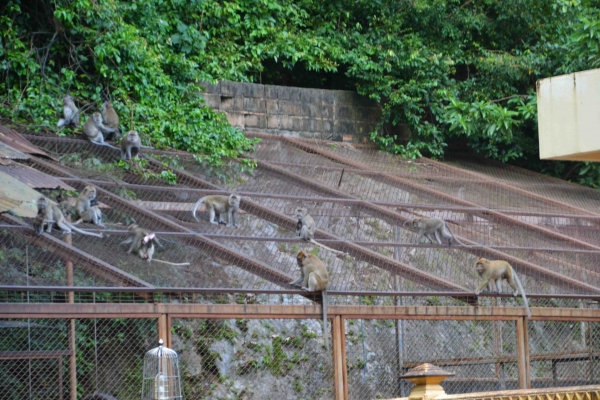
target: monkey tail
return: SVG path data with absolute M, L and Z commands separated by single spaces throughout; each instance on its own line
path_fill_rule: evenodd
M 408 223 L 410 223 L 415 219 L 413 219 L 409 220 L 403 221 L 405 222 L 401 225 L 404 227 L 406 227 L 407 222 Z
M 449 225 L 445 220 L 444 222 L 446 227 L 451 234 L 454 239 L 455 240 L 460 244 L 465 247 L 468 247 L 468 245 L 467 245 L 458 239 L 451 229 Z
M 340 255 L 348 255 L 348 253 L 336 250 L 322 244 L 318 242 L 311 238 L 307 240 L 313 244 L 317 245 L 325 249 Z
M 201 198 L 196 202 L 192 212 L 194 218 L 199 222 L 200 222 L 198 218 L 196 216 L 196 211 L 199 205 L 204 203 L 206 199 L 207 196 Z
M 85 231 L 80 229 L 76 227 L 71 224 L 68 224 L 69 228 L 81 234 L 85 235 L 94 236 L 99 238 L 103 238 L 103 234 L 102 233 L 98 234 L 90 232 Z
M 111 145 L 111 144 L 104 142 L 96 142 L 92 141 L 92 143 L 96 145 L 105 146 L 111 148 L 115 150 L 119 150 L 120 151 L 121 149 Z
M 529 307 L 527 298 L 525 292 L 518 276 L 513 269 L 513 277 L 521 293 L 526 310 L 528 318 L 531 318 L 531 313 Z
M 174 266 L 189 266 L 190 264 L 189 262 L 181 263 L 174 263 L 158 259 L 154 259 L 153 257 L 152 261 L 158 262 Z

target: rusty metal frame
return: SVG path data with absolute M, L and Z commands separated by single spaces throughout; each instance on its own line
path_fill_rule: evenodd
M 579 213 L 596 217 L 600 216 L 600 214 L 584 209 L 556 200 L 545 197 L 492 179 L 484 175 L 454 166 L 429 159 L 426 162 L 439 168 L 459 174 L 463 174 L 468 175 L 479 181 L 483 181 L 493 186 L 499 187 L 524 196 L 536 201 L 572 210 Z M 379 173 L 367 165 L 344 158 L 321 148 L 311 145 L 303 141 L 294 138 L 281 136 L 277 138 L 291 144 L 295 147 L 318 154 L 330 160 L 359 169 Z M 248 135 L 263 138 L 272 138 L 272 135 L 256 133 L 253 132 Z M 387 179 L 395 176 L 388 173 L 381 173 L 381 176 Z M 462 200 L 452 196 L 446 195 L 453 199 L 453 201 L 459 202 Z M 442 192 L 434 191 L 442 194 Z
M 585 283 L 568 277 L 562 274 L 550 271 L 543 267 L 521 259 L 487 246 L 480 246 L 480 252 L 486 254 L 486 258 L 501 258 L 507 260 L 519 272 L 527 274 L 535 273 L 549 283 L 559 283 L 566 284 L 584 291 L 594 293 L 600 293 L 600 288 Z M 510 224 L 523 227 L 544 235 L 572 243 L 584 248 L 596 251 L 600 250 L 600 247 L 552 231 L 508 216 L 488 208 L 486 212 L 476 214 L 487 220 L 486 214 L 491 215 Z M 418 193 L 431 197 L 437 197 L 469 207 L 480 207 L 475 204 L 413 182 L 387 173 L 379 173 L 383 183 L 388 184 L 392 181 L 405 191 L 412 189 Z M 330 195 L 356 199 L 344 192 L 328 188 L 304 178 L 296 174 L 274 166 L 268 162 L 257 160 L 259 167 L 265 168 L 274 173 L 282 176 L 286 179 L 302 183 L 310 188 L 319 190 Z M 369 166 L 342 157 L 317 147 L 289 137 L 278 137 L 276 138 L 313 154 L 317 154 L 334 161 L 367 171 L 371 170 Z M 364 201 L 363 206 L 374 211 L 376 215 L 393 223 L 403 222 L 408 219 L 392 211 L 386 210 L 380 214 L 378 210 L 382 208 Z M 272 137 L 262 134 L 251 134 L 254 136 L 267 139 L 273 139 Z M 461 236 L 461 240 L 471 245 L 476 245 L 476 243 Z M 465 248 L 468 252 L 471 247 Z
M 0 293 L 4 291 L 9 292 L 62 292 L 85 293 L 103 292 L 118 293 L 151 293 L 158 294 L 162 293 L 170 295 L 197 294 L 265 294 L 271 295 L 284 294 L 299 295 L 304 293 L 300 290 L 294 289 L 248 289 L 184 287 L 155 287 L 151 288 L 127 287 L 102 287 L 98 286 L 90 287 L 79 286 L 75 287 L 69 286 L 0 286 Z M 370 296 L 393 297 L 422 297 L 461 296 L 465 297 L 472 296 L 471 292 L 455 292 L 387 291 L 359 290 L 355 291 L 343 290 L 327 290 L 328 295 L 341 296 Z M 600 295 L 560 294 L 546 294 L 528 293 L 527 297 L 533 299 L 571 299 L 600 301 Z M 479 294 L 479 297 L 494 298 L 513 298 L 512 293 L 500 292 L 484 292 Z
M 468 207 L 478 207 L 478 205 L 469 201 L 435 190 L 414 182 L 408 179 L 399 177 L 388 173 L 378 173 L 376 176 L 380 182 L 390 185 L 400 185 L 399 188 L 417 193 L 429 197 L 439 198 L 457 204 L 461 204 Z M 600 250 L 600 247 L 570 237 L 511 217 L 492 209 L 488 209 L 478 215 L 485 219 L 488 214 L 508 224 L 522 227 L 544 235 L 570 243 L 587 249 Z M 293 146 L 337 162 L 341 164 L 364 170 L 367 173 L 372 172 L 372 168 L 365 164 L 342 157 L 323 149 L 309 144 L 299 140 L 287 137 L 279 137 L 279 140 L 286 142 Z M 578 211 L 597 216 L 599 214 L 594 214 L 586 210 L 576 208 Z M 504 185 L 490 179 L 490 183 L 504 187 Z M 265 139 L 269 136 L 262 134 L 254 136 Z M 506 187 L 519 192 L 524 191 L 510 186 Z M 532 194 L 538 202 L 543 200 L 537 198 L 542 196 Z M 565 208 L 575 208 L 565 205 Z
M 370 263 L 410 279 L 416 275 L 425 282 L 418 282 L 435 289 L 448 288 L 448 282 L 454 291 L 465 292 L 464 288 L 435 276 L 425 274 L 419 270 L 381 255 L 353 242 L 349 242 L 322 231 L 318 231 L 318 238 L 330 241 L 332 247 L 348 251 L 357 258 L 368 258 Z M 345 193 L 307 180 L 297 175 L 263 161 L 258 161 L 259 166 L 273 173 L 307 186 L 317 192 L 352 201 L 370 211 L 369 213 L 397 224 L 405 222 L 407 218 L 382 206 L 363 201 Z M 507 254 L 491 247 L 483 246 L 477 246 L 491 258 L 498 257 L 504 258 L 511 262 L 518 271 L 528 274 L 534 273 L 551 283 L 560 283 L 569 285 L 585 292 L 600 293 L 600 289 L 582 282 L 548 270 L 542 267 Z M 242 209 L 253 214 L 260 214 L 262 218 L 289 229 L 295 227 L 295 221 L 290 217 L 268 209 L 246 199 L 242 204 Z M 554 237 L 558 234 L 561 240 L 568 237 L 537 226 L 520 221 L 492 210 L 487 210 L 480 213 L 496 214 L 499 219 L 507 219 L 512 223 L 523 226 Z M 360 168 L 365 168 L 366 172 L 370 172 L 369 168 L 359 163 L 347 160 L 321 149 L 299 142 L 305 150 Z M 430 195 L 463 202 L 463 206 L 471 208 L 483 208 L 476 205 L 408 181 L 410 187 L 418 191 L 425 191 Z M 174 173 L 199 186 L 211 190 L 220 190 L 221 188 L 183 171 L 171 169 Z M 77 180 L 76 176 L 49 163 L 34 159 L 33 162 L 44 163 L 45 167 Z M 577 241 L 593 251 L 600 251 L 600 247 Z M 156 167 L 165 168 L 157 161 L 148 156 L 150 163 Z M 381 173 L 389 185 L 389 179 L 400 179 L 390 175 Z M 297 146 L 298 141 L 294 139 L 282 138 L 290 142 L 293 146 Z M 47 138 L 33 137 L 34 140 L 46 141 Z M 148 212 L 130 204 L 138 211 Z M 405 182 L 401 179 L 402 187 L 406 189 Z M 62 141 L 62 139 L 54 138 L 50 141 Z M 174 224 L 186 231 L 192 232 L 181 226 Z M 466 242 L 474 243 L 463 238 Z
M 310 318 L 322 318 L 322 306 L 317 304 L 287 305 L 244 304 L 187 304 L 165 303 L 17 303 L 5 303 L 0 305 L 0 318 L 103 318 L 110 317 L 155 318 L 162 314 L 167 314 L 175 318 Z M 487 320 L 491 321 L 506 320 L 523 320 L 527 312 L 521 307 L 475 307 L 453 306 L 402 306 L 328 305 L 327 310 L 329 318 L 337 316 L 354 319 L 374 319 L 453 320 Z M 600 311 L 596 309 L 563 308 L 559 309 L 531 307 L 532 320 L 569 321 L 600 321 Z
M 264 198 L 282 200 L 310 201 L 328 202 L 350 206 L 355 205 L 359 205 L 364 201 L 352 199 L 344 199 L 333 197 L 316 197 L 265 193 L 244 191 L 237 191 L 235 192 L 245 197 Z M 373 204 L 381 206 L 399 208 L 417 208 L 425 210 L 443 210 L 461 212 L 481 212 L 488 211 L 489 208 L 479 206 L 475 207 L 444 205 L 439 205 L 411 203 L 375 201 L 369 201 Z M 510 215 L 572 218 L 576 218 L 584 220 L 600 220 L 600 216 L 557 213 L 539 212 L 524 210 L 502 210 L 500 209 L 495 211 Z M 109 181 L 93 179 L 88 179 L 88 181 L 96 185 L 109 186 L 120 186 L 133 189 L 142 190 L 156 190 L 156 186 L 130 183 L 125 182 L 117 183 L 113 181 Z M 230 194 L 228 190 L 186 188 L 186 191 L 197 193 L 203 195 L 221 195 Z M 161 191 L 168 192 L 174 192 L 180 190 L 178 187 L 166 187 L 161 187 Z M 61 177 L 60 179 L 66 182 L 73 181 L 78 182 L 79 178 L 71 178 Z M 277 166 L 279 164 L 270 162 L 268 164 Z
M 388 258 L 376 252 L 319 230 L 318 237 L 334 240 L 339 244 L 334 244 L 338 249 L 342 249 L 358 259 L 367 261 L 371 264 L 412 280 L 419 278 L 418 282 L 435 290 L 448 290 L 458 292 L 469 292 L 466 288 L 403 263 Z M 151 211 L 144 209 L 101 188 L 97 189 L 121 205 L 148 216 L 181 232 L 186 232 L 198 238 L 203 238 L 206 243 L 211 243 L 229 256 L 234 256 L 242 262 L 249 259 L 208 238 Z M 289 216 L 271 210 L 245 198 L 240 207 L 244 211 L 254 214 L 260 214 L 263 219 L 289 229 L 295 229 L 297 221 Z M 219 187 L 181 170 L 169 168 L 176 175 L 203 188 L 223 191 Z M 39 159 L 31 159 L 32 162 L 71 178 L 70 182 L 74 183 L 79 178 L 65 169 Z M 272 268 L 258 261 L 251 260 L 260 271 L 272 270 Z M 283 281 L 288 282 L 292 278 L 279 272 L 278 274 L 284 279 L 273 280 L 269 279 L 273 282 L 281 285 Z M 148 162 L 155 167 L 163 169 L 165 168 L 162 164 L 147 155 Z M 385 213 L 391 213 L 386 208 L 375 206 L 378 211 Z M 474 300 L 471 295 L 468 299 L 460 298 L 472 304 Z M 80 178 L 79 182 L 87 184 L 93 183 Z M 252 268 L 248 268 L 250 272 L 255 273 Z M 41 138 L 30 138 L 37 141 Z

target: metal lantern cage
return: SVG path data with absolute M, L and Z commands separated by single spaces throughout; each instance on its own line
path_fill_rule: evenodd
M 181 384 L 177 353 L 173 350 L 163 346 L 163 340 L 160 338 L 158 347 L 148 351 L 144 358 L 142 393 L 142 400 L 169 399 L 182 399 Z

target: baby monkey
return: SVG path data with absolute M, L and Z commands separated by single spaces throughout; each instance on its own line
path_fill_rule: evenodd
M 241 198 L 242 197 L 236 194 L 232 194 L 228 196 L 222 195 L 211 195 L 203 197 L 196 202 L 192 212 L 194 218 L 199 222 L 199 220 L 196 216 L 196 211 L 199 205 L 204 203 L 206 208 L 210 214 L 210 223 L 215 225 L 224 224 L 228 227 L 234 226 L 237 227 L 235 220 L 235 215 L 239 209 Z M 227 223 L 223 222 L 222 215 L 227 213 L 228 217 Z M 219 222 L 215 222 L 215 217 L 218 213 Z
M 483 279 L 479 285 L 475 293 L 477 296 L 486 285 L 490 291 L 495 291 L 500 292 L 502 280 L 506 279 L 508 283 L 514 291 L 513 296 L 517 296 L 519 290 L 521 293 L 528 317 L 531 317 L 531 315 L 526 296 L 520 280 L 512 267 L 508 262 L 501 260 L 490 261 L 484 258 L 479 258 L 476 262 L 476 269 L 478 273 Z
M 329 349 L 329 344 L 327 332 L 327 294 L 326 292 L 329 276 L 326 266 L 317 256 L 300 250 L 296 257 L 297 263 L 300 269 L 300 277 L 293 281 L 289 282 L 290 285 L 300 286 L 301 290 L 312 292 L 321 291 L 323 301 L 322 305 L 324 333 L 326 348 Z
M 322 244 L 314 240 L 314 236 L 317 228 L 314 220 L 307 212 L 307 208 L 297 208 L 295 211 L 295 216 L 298 220 L 296 227 L 296 235 L 302 239 L 311 243 L 319 246 L 334 253 L 343 255 L 347 255 L 347 253 L 333 249 Z
M 466 246 L 464 243 L 457 239 L 449 227 L 445 220 L 437 218 L 416 218 L 406 222 L 402 225 L 405 226 L 408 222 L 412 228 L 417 230 L 418 235 L 416 243 L 418 244 L 424 236 L 432 243 L 436 240 L 439 245 L 442 245 L 442 239 L 447 239 L 450 247 L 453 239 L 461 245 Z
M 140 248 L 138 253 L 141 259 L 146 259 L 149 263 L 153 260 L 153 256 L 155 249 L 154 243 L 157 239 L 154 233 L 149 233 L 151 234 L 145 236 L 142 240 L 142 244 Z M 158 259 L 154 259 L 154 261 L 174 266 L 187 266 L 191 264 L 189 262 L 181 263 L 174 263 Z

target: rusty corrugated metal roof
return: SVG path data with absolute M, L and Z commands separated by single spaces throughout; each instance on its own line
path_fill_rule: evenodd
M 2 164 L 7 164 L 7 160 L 25 160 L 31 157 L 19 151 L 4 143 L 0 142 L 0 159 L 2 159 Z
M 8 165 L 0 165 L 0 171 L 6 173 L 30 187 L 36 189 L 52 189 L 61 188 L 67 190 L 76 190 L 72 187 L 58 179 L 28 166 L 16 163 L 11 163 Z
M 4 125 L 0 125 L 0 141 L 16 150 L 26 154 L 31 154 L 43 156 L 54 160 L 54 158 L 50 156 L 36 146 L 31 143 L 24 137 L 16 131 Z
M 0 196 L 1 202 L 13 212 L 16 216 L 34 218 L 37 214 L 37 200 L 41 195 L 41 194 L 20 181 L 5 173 L 0 171 Z M 16 201 L 20 203 L 18 206 L 14 207 L 12 201 Z
M 7 197 L 0 193 L 0 213 L 6 212 L 11 210 L 20 206 L 23 202 L 19 200 L 17 200 Z

